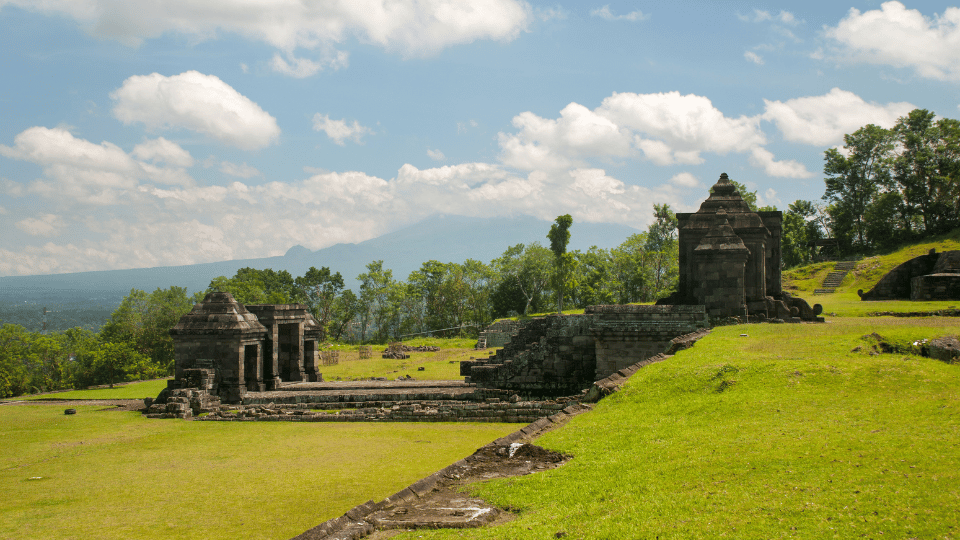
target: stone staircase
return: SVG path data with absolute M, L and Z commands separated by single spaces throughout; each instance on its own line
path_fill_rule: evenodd
M 820 288 L 815 289 L 814 294 L 829 294 L 834 293 L 837 287 L 839 287 L 847 273 L 856 267 L 857 261 L 843 261 L 836 263 L 834 270 L 828 274 L 824 280 Z

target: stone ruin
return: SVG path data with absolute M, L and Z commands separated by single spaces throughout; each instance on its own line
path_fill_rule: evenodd
M 677 292 L 654 305 L 591 306 L 581 315 L 554 315 L 517 322 L 498 322 L 481 333 L 482 345 L 502 348 L 490 357 L 460 362 L 460 372 L 466 381 L 447 381 L 461 386 L 414 389 L 369 387 L 323 386 L 318 367 L 317 340 L 320 332 L 316 322 L 302 304 L 242 306 L 228 293 L 211 293 L 172 329 L 176 356 L 176 376 L 157 400 L 156 414 L 182 414 L 187 407 L 195 413 L 214 406 L 197 396 L 206 393 L 228 404 L 268 404 L 292 401 L 299 404 L 332 400 L 356 407 L 363 403 L 396 403 L 421 399 L 452 403 L 436 409 L 441 417 L 459 407 L 466 411 L 481 410 L 467 401 L 496 402 L 506 398 L 560 399 L 581 397 L 596 381 L 614 377 L 640 362 L 673 349 L 679 336 L 694 335 L 716 323 L 764 320 L 774 322 L 823 321 L 819 304 L 813 307 L 781 290 L 780 259 L 781 212 L 752 212 L 725 173 L 697 212 L 677 214 L 679 229 L 679 283 Z M 404 358 L 410 350 L 401 344 L 390 344 L 383 357 Z M 369 419 L 384 416 L 379 412 L 365 414 Z M 508 414 L 488 405 L 493 414 Z M 369 346 L 359 356 L 372 356 Z
M 861 300 L 903 300 L 907 299 L 916 301 L 935 300 L 960 300 L 960 251 L 948 251 L 938 254 L 935 249 L 931 249 L 928 254 L 916 257 L 896 267 L 885 276 L 868 292 L 857 290 Z
M 646 358 L 652 357 L 669 349 L 672 340 L 682 335 L 693 333 L 710 325 L 703 306 L 604 305 L 587 307 L 583 315 L 552 315 L 518 322 L 516 331 L 505 345 L 489 358 L 461 362 L 461 373 L 467 381 L 483 388 L 503 389 L 523 395 L 544 396 L 577 395 L 597 381 Z
M 781 247 L 782 211 L 755 212 L 751 209 L 724 172 L 696 213 L 677 213 L 679 236 L 679 275 L 677 292 L 657 301 L 657 305 L 704 305 L 709 317 L 714 320 L 729 318 L 791 322 L 812 321 L 823 322 L 822 307 L 818 304 L 812 307 L 804 300 L 781 290 Z
M 169 331 L 174 341 L 175 361 L 175 376 L 157 399 L 161 405 L 179 389 L 193 389 L 208 393 L 227 403 L 239 403 L 246 393 L 278 389 L 283 382 L 317 381 L 320 376 L 318 369 L 317 344 L 321 329 L 304 305 L 299 304 L 263 305 L 243 305 L 236 301 L 229 292 L 211 292 Z
M 821 305 L 810 306 L 805 300 L 791 296 L 781 288 L 781 243 L 782 213 L 778 211 L 753 212 L 724 172 L 696 213 L 677 213 L 679 233 L 679 289 L 653 306 L 637 305 L 590 306 L 583 315 L 555 315 L 518 322 L 498 322 L 482 333 L 479 345 L 504 347 L 488 358 L 461 362 L 461 376 L 483 388 L 507 389 L 525 395 L 573 395 L 589 387 L 592 383 L 669 349 L 673 339 L 726 321 L 823 322 Z

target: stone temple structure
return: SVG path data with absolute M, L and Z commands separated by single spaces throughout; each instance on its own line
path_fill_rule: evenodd
M 203 389 L 218 396 L 225 402 L 239 402 L 247 391 L 262 391 L 277 389 L 282 382 L 317 381 L 318 373 L 316 353 L 321 328 L 302 304 L 264 305 L 242 305 L 227 292 L 214 292 L 208 294 L 169 331 L 174 341 L 175 359 L 175 378 L 167 383 L 170 390 L 186 386 Z
M 782 211 L 755 212 L 751 209 L 724 172 L 696 213 L 677 213 L 679 236 L 679 271 L 678 290 L 668 297 L 658 300 L 657 305 L 703 305 L 711 319 L 731 317 L 777 319 L 786 322 L 821 321 L 819 304 L 812 308 L 802 299 L 793 297 L 781 289 L 781 245 Z
M 868 292 L 857 291 L 862 300 L 883 300 L 908 299 L 916 301 L 937 300 L 960 300 L 960 250 L 938 253 L 932 248 L 928 254 L 916 257 L 896 267 L 885 276 Z

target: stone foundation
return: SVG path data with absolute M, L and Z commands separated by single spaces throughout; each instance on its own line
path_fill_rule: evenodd
M 887 274 L 869 292 L 857 291 L 862 300 L 885 300 L 908 299 L 917 301 L 936 300 L 951 300 L 960 299 L 960 250 L 946 252 L 938 254 L 934 248 L 926 255 L 918 256 L 896 267 Z
M 275 404 L 232 406 L 223 406 L 196 420 L 205 421 L 286 421 L 309 422 L 470 422 L 527 423 L 552 415 L 577 402 L 577 398 L 572 398 L 544 401 L 514 401 L 493 399 L 482 402 L 464 401 L 439 401 L 367 402 L 363 408 L 344 408 L 331 412 L 314 410 L 318 404 Z M 323 405 L 324 409 L 335 409 L 348 404 L 332 403 Z
M 709 325 L 703 306 L 670 306 L 608 305 L 587 307 L 583 315 L 554 315 L 519 322 L 517 331 L 505 345 L 490 358 L 461 362 L 461 373 L 467 381 L 482 388 L 501 389 L 527 396 L 573 395 L 589 387 L 593 382 L 647 357 L 663 352 L 674 338 Z
M 479 333 L 477 348 L 497 348 L 502 347 L 510 341 L 512 334 L 516 333 L 519 329 L 519 322 L 509 319 L 504 319 L 495 322 Z

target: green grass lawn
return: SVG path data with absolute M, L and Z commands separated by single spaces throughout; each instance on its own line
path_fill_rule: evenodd
M 499 505 L 517 509 L 518 519 L 497 527 L 465 531 L 415 531 L 395 538 L 553 538 L 562 531 L 566 538 L 958 538 L 960 526 L 960 366 L 905 354 L 868 354 L 870 342 L 861 337 L 873 332 L 899 343 L 960 332 L 957 319 L 841 318 L 823 325 L 749 325 L 722 327 L 673 359 L 641 369 L 622 391 L 601 401 L 593 411 L 538 439 L 541 445 L 576 456 L 560 469 L 476 485 L 471 491 Z
M 473 452 L 478 447 L 517 428 L 515 424 L 317 423 L 267 422 L 235 423 L 147 420 L 135 412 L 108 411 L 96 406 L 77 406 L 78 414 L 66 417 L 57 405 L 0 405 L 0 493 L 0 539 L 124 539 L 189 538 L 220 539 L 288 539 L 369 499 L 379 500 Z
M 878 313 L 910 313 L 915 312 L 928 313 L 948 309 L 960 309 L 960 301 L 956 300 L 944 301 L 906 301 L 902 300 L 880 301 L 863 301 L 857 296 L 855 291 L 839 290 L 831 294 L 815 295 L 806 293 L 796 295 L 806 300 L 811 305 L 818 303 L 823 306 L 823 316 L 829 320 L 836 317 L 866 317 Z
M 93 400 L 100 399 L 141 399 L 147 397 L 156 397 L 162 389 L 167 386 L 167 379 L 159 379 L 155 380 L 142 381 L 117 385 L 112 388 L 102 388 L 86 390 L 76 390 L 43 394 L 18 396 L 14 398 L 9 398 L 8 401 L 48 399 L 89 399 Z
M 381 355 L 383 348 L 375 349 L 372 358 L 359 360 L 354 356 L 342 356 L 338 365 L 319 366 L 325 381 L 350 380 L 361 380 L 373 377 L 382 377 L 392 380 L 406 375 L 419 380 L 461 380 L 459 362 L 479 355 L 484 357 L 495 349 L 489 349 L 485 351 L 473 351 L 472 343 L 470 348 L 444 348 L 440 353 L 432 352 L 410 352 L 410 359 L 383 359 Z M 418 371 L 421 366 L 424 371 Z

